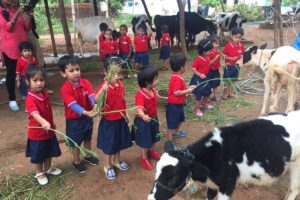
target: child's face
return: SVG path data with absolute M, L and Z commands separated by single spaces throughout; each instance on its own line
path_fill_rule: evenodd
M 110 31 L 106 31 L 104 34 L 105 39 L 107 40 L 111 40 L 112 38 L 112 32 Z
M 209 56 L 211 52 L 211 50 L 207 50 L 209 51 L 204 51 L 203 54 L 204 57 Z
M 80 77 L 81 73 L 79 64 L 71 65 L 73 64 L 68 64 L 65 69 L 65 72 L 61 72 L 61 75 L 65 78 L 70 82 L 73 83 L 77 83 L 80 79 Z
M 231 38 L 232 39 L 234 43 L 239 43 L 241 41 L 242 37 L 242 35 L 240 34 L 235 34 L 237 35 L 232 35 Z
M 30 89 L 34 92 L 38 93 L 42 91 L 43 88 L 44 90 L 45 84 L 45 77 L 40 73 L 35 74 L 33 77 L 30 78 L 29 85 Z
M 140 35 L 144 35 L 144 29 L 143 28 L 139 28 L 138 31 L 139 36 Z
M 122 77 L 121 73 L 114 75 L 111 82 L 112 84 L 116 84 L 118 81 L 118 80 L 122 79 Z
M 128 33 L 127 32 L 126 28 L 122 27 L 121 26 L 120 31 L 121 35 L 124 36 Z
M 180 74 L 182 74 L 186 71 L 185 66 L 182 66 L 180 70 Z
M 218 47 L 219 49 L 220 43 L 219 45 L 219 40 L 217 40 L 213 42 L 213 48 L 217 49 Z
M 22 56 L 26 58 L 30 58 L 32 55 L 32 50 L 30 49 L 23 49 L 21 52 Z
M 158 82 L 158 77 L 155 77 L 154 81 L 150 84 L 147 84 L 147 88 L 150 89 L 155 88 Z

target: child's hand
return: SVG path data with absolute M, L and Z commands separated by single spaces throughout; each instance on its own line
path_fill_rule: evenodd
M 98 107 L 96 103 L 93 107 L 93 108 L 91 112 L 92 112 L 90 116 L 91 117 L 93 118 L 97 116 L 98 114 Z
M 199 75 L 201 79 L 205 79 L 207 77 L 205 75 L 200 73 Z
M 189 92 L 192 92 L 196 87 L 196 85 L 190 85 L 188 89 Z
M 88 117 L 92 117 L 93 116 L 93 112 L 92 111 L 88 111 L 84 110 L 82 114 L 83 115 Z
M 50 130 L 51 126 L 49 122 L 45 120 L 43 120 L 43 122 L 41 124 L 42 128 L 47 131 Z
M 144 115 L 142 119 L 146 122 L 150 122 L 151 120 L 151 119 L 148 115 Z

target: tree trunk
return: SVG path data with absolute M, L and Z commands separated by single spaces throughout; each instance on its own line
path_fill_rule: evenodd
M 279 16 L 280 12 L 279 14 L 280 4 L 280 0 L 274 0 L 274 16 L 273 14 L 274 18 L 274 48 L 278 48 L 279 46 Z
M 191 12 L 191 0 L 186 1 L 188 2 L 188 12 Z
M 100 15 L 98 13 L 97 0 L 93 0 L 94 14 L 96 16 Z
M 224 12 L 225 12 L 224 4 L 223 0 L 220 0 L 221 5 L 223 13 Z
M 187 59 L 187 50 L 185 38 L 185 18 L 184 14 L 185 2 L 182 0 L 177 0 L 177 2 L 179 9 L 180 31 L 181 48 L 183 54 Z
M 27 38 L 29 42 L 33 45 L 33 55 L 37 58 L 38 64 L 39 66 L 43 66 L 45 65 L 44 58 L 40 45 L 37 38 L 33 35 L 32 31 L 31 31 L 27 33 Z
M 281 5 L 280 7 L 281 3 L 281 0 L 279 0 L 279 4 L 278 11 L 279 15 L 278 15 L 279 35 L 279 45 L 282 46 L 283 46 L 283 29 L 281 11 Z
M 63 29 L 65 38 L 66 46 L 67 53 L 70 55 L 74 55 L 74 53 L 71 41 L 71 37 L 68 27 L 65 11 L 64 6 L 64 0 L 58 0 L 59 6 L 60 19 Z
M 57 51 L 56 46 L 54 35 L 52 24 L 50 16 L 50 13 L 48 4 L 48 0 L 44 0 L 45 8 L 46 15 L 49 29 L 50 34 L 51 38 L 52 48 L 54 56 L 55 57 L 59 56 L 58 55 Z
M 145 1 L 146 0 L 141 0 L 144 8 L 147 15 L 150 20 L 150 24 L 152 25 L 152 19 L 146 4 Z

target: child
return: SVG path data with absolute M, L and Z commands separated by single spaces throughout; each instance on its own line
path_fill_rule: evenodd
M 213 44 L 213 48 L 209 56 L 211 61 L 210 62 L 211 68 L 208 74 L 208 76 L 210 80 L 210 85 L 212 89 L 212 94 L 210 99 L 216 101 L 220 101 L 222 97 L 218 96 L 218 88 L 220 84 L 220 74 L 219 69 L 221 65 L 220 64 L 220 51 L 218 50 L 220 39 L 218 36 L 214 35 L 211 39 L 211 40 Z
M 167 123 L 168 129 L 168 138 L 170 141 L 174 137 L 179 137 L 186 136 L 187 132 L 180 129 L 182 123 L 185 119 L 184 112 L 184 106 L 187 94 L 192 92 L 195 87 L 194 85 L 190 86 L 187 90 L 184 79 L 179 75 L 185 73 L 185 68 L 186 58 L 181 55 L 176 55 L 171 57 L 170 64 L 171 68 L 173 72 L 169 83 L 168 98 L 168 102 L 166 112 Z
M 242 56 L 244 52 L 244 45 L 240 42 L 244 34 L 244 30 L 241 28 L 237 27 L 232 29 L 231 36 L 231 41 L 227 44 L 225 46 L 223 51 L 225 62 L 226 67 L 224 69 L 224 73 L 223 78 L 226 82 L 227 87 L 224 88 L 222 99 L 227 99 L 228 97 L 232 98 L 236 98 L 236 95 L 233 94 L 233 90 L 234 82 L 239 79 L 238 78 L 240 68 L 237 62 Z
M 162 25 L 164 26 L 161 26 L 162 37 L 160 41 L 161 48 L 160 51 L 160 59 L 163 59 L 163 67 L 166 69 L 168 69 L 168 60 L 170 56 L 170 43 L 171 39 L 169 34 L 168 31 L 168 26 L 166 25 Z
M 104 55 L 104 60 L 103 58 L 104 63 L 104 67 L 106 73 L 107 71 L 107 69 L 110 63 L 109 64 L 109 60 L 112 55 L 116 55 L 119 53 L 119 49 L 117 41 L 113 40 L 112 35 L 112 30 L 110 29 L 106 29 L 104 32 L 104 40 L 101 42 L 103 42 L 100 47 L 101 47 L 100 52 L 101 55 Z
M 31 163 L 35 164 L 36 172 L 35 177 L 40 185 L 45 185 L 49 182 L 46 175 L 57 175 L 61 174 L 62 170 L 58 168 L 51 168 L 52 161 L 52 157 L 57 157 L 61 155 L 61 153 L 55 133 L 49 128 L 55 129 L 55 125 L 53 121 L 53 116 L 48 94 L 45 90 L 45 72 L 43 68 L 38 67 L 35 65 L 29 65 L 26 71 L 26 81 L 29 86 L 29 91 L 25 103 L 29 115 L 28 130 L 28 135 L 26 151 L 26 157 L 31 157 Z
M 66 134 L 80 146 L 83 141 L 85 149 L 91 150 L 91 143 L 93 127 L 93 121 L 90 117 L 94 116 L 92 110 L 94 103 L 94 94 L 93 89 L 91 83 L 87 80 L 80 77 L 81 74 L 80 69 L 80 63 L 78 57 L 66 55 L 60 58 L 58 63 L 61 73 L 62 77 L 66 79 L 64 83 L 61 88 L 61 95 L 65 106 L 66 128 Z M 73 165 L 76 170 L 80 173 L 85 173 L 87 170 L 86 166 L 81 162 L 80 157 L 80 152 L 71 141 L 69 145 L 72 149 L 74 160 Z M 92 156 L 88 156 L 83 159 L 92 165 L 96 165 L 100 162 L 98 159 Z
M 199 56 L 196 58 L 192 66 L 192 71 L 193 69 L 194 74 L 190 82 L 190 85 L 196 85 L 196 87 L 193 91 L 193 93 L 196 97 L 195 114 L 199 117 L 203 116 L 203 112 L 199 109 L 201 108 L 210 109 L 214 108 L 208 103 L 208 99 L 210 95 L 211 91 L 211 89 L 208 77 L 208 73 L 210 69 L 210 60 L 209 56 L 213 46 L 212 42 L 208 39 L 204 39 L 200 41 L 199 42 L 197 48 Z
M 100 60 L 104 60 L 104 56 L 100 51 L 102 43 L 103 45 L 104 37 L 104 32 L 108 29 L 108 25 L 105 23 L 101 23 L 99 26 L 100 31 L 99 40 L 99 50 Z
M 35 57 L 33 56 L 32 55 L 33 47 L 31 43 L 27 41 L 26 41 L 19 43 L 19 50 L 21 54 L 21 57 L 17 60 L 16 73 L 16 79 L 17 87 L 21 88 L 20 89 L 20 94 L 23 100 L 24 99 L 27 97 L 28 87 L 25 81 L 25 73 L 28 66 L 28 65 L 33 64 L 37 64 L 37 61 Z
M 135 67 L 136 71 L 139 71 L 142 63 L 143 66 L 145 66 L 149 65 L 149 60 L 148 49 L 149 51 L 148 40 L 149 38 L 147 34 L 145 34 L 144 26 L 140 25 L 138 27 L 138 33 L 135 37 L 134 39 L 135 55 L 134 57 L 135 61 Z
M 123 23 L 120 27 L 120 31 L 121 35 L 119 39 L 119 50 L 120 48 L 119 56 L 124 60 L 126 60 L 127 68 L 127 69 L 131 67 L 129 59 L 131 58 L 132 50 L 132 43 L 130 38 L 127 34 L 128 29 L 126 25 L 124 24 Z M 129 77 L 128 73 L 126 73 L 125 76 L 128 77 Z
M 120 160 L 120 151 L 128 148 L 132 146 L 130 131 L 127 122 L 126 110 L 125 93 L 124 88 L 122 83 L 119 79 L 120 67 L 117 65 L 111 65 L 108 73 L 112 73 L 114 74 L 109 74 L 112 80 L 105 80 L 97 89 L 95 98 L 97 102 L 102 92 L 106 92 L 106 100 L 103 104 L 102 110 L 103 114 L 98 128 L 98 138 L 97 147 L 103 151 L 105 155 L 105 162 L 104 171 L 107 179 L 111 180 L 116 179 L 116 174 L 114 170 L 113 166 L 123 171 L 128 170 L 129 166 L 126 162 Z M 113 112 L 119 110 L 121 112 Z
M 159 129 L 159 124 L 157 116 L 157 109 L 158 97 L 155 88 L 158 81 L 158 74 L 157 70 L 153 67 L 147 67 L 138 72 L 138 83 L 140 88 L 136 95 L 135 103 L 137 108 L 136 112 L 136 116 L 134 120 L 135 132 L 135 136 L 136 144 L 141 147 L 141 154 L 140 163 L 142 167 L 148 170 L 152 170 L 153 167 L 151 163 L 149 162 L 148 157 L 158 160 L 160 159 L 160 154 L 154 150 L 155 148 L 155 143 L 160 140 Z

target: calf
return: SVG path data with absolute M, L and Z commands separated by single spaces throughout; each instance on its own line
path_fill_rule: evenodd
M 286 196 L 286 200 L 294 200 L 299 193 L 300 183 L 300 111 L 294 111 L 287 114 L 273 114 L 253 120 L 244 122 L 231 126 L 220 128 L 216 128 L 198 141 L 182 150 L 173 150 L 173 146 L 170 141 L 165 144 L 165 152 L 156 165 L 156 172 L 153 186 L 147 200 L 166 200 L 171 198 L 184 188 L 190 180 L 198 181 L 208 187 L 207 194 L 207 199 L 212 200 L 217 196 L 217 200 L 230 200 L 237 183 L 243 184 L 248 183 L 258 185 L 269 185 L 275 181 L 289 170 L 290 183 L 288 192 Z

